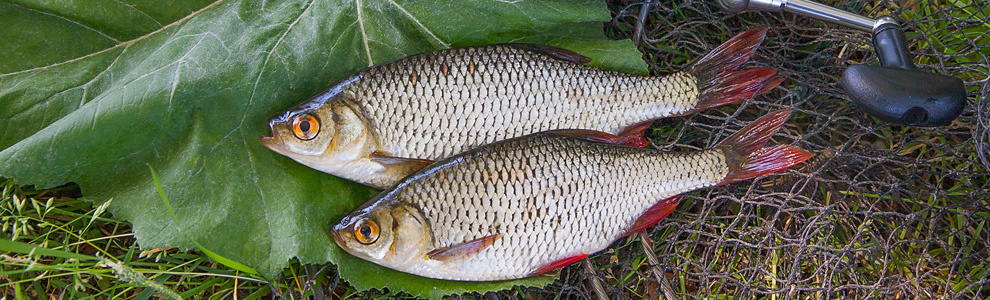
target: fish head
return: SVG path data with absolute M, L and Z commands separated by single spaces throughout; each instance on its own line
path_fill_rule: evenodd
M 408 204 L 396 205 L 372 205 L 366 208 L 357 210 L 344 217 L 331 230 L 331 235 L 336 244 L 349 253 L 355 256 L 389 268 L 407 272 L 413 267 L 423 265 L 429 248 L 433 241 L 433 235 L 428 222 L 420 210 Z
M 305 103 L 271 118 L 268 123 L 271 136 L 260 136 L 261 143 L 268 148 L 312 168 L 328 173 L 338 175 L 349 167 L 348 164 L 363 158 L 372 152 L 377 144 L 368 128 L 366 121 L 356 109 L 344 101 L 331 100 L 325 102 L 315 103 Z

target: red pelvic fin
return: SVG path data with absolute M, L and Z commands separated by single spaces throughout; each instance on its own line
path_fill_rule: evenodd
M 649 120 L 630 126 L 625 129 L 618 135 L 619 143 L 624 145 L 641 148 L 646 146 L 650 143 L 644 137 L 645 130 L 652 124 L 654 120 Z
M 781 145 L 770 147 L 763 147 L 773 134 L 777 132 L 792 111 L 788 110 L 780 110 L 768 114 L 758 119 L 737 132 L 719 144 L 717 148 L 721 148 L 729 164 L 729 171 L 726 177 L 719 183 L 722 185 L 749 179 L 782 170 L 802 162 L 815 155 L 795 146 Z
M 587 257 L 589 254 L 580 254 L 568 257 L 549 263 L 539 268 L 535 271 L 530 274 L 533 275 L 541 274 L 555 270 L 571 264 Z
M 476 254 L 490 246 L 502 235 L 498 234 L 495 234 L 459 244 L 453 245 L 443 248 L 436 249 L 427 253 L 427 257 L 434 260 L 446 261 L 447 260 L 457 258 L 464 258 Z
M 676 195 L 660 201 L 651 207 L 639 217 L 628 231 L 620 237 L 626 237 L 650 227 L 654 225 L 670 214 L 675 209 L 679 203 L 679 199 L 681 195 Z

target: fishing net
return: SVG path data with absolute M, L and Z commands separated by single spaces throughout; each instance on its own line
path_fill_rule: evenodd
M 907 33 L 910 49 L 919 68 L 964 79 L 970 98 L 963 115 L 947 127 L 917 128 L 890 125 L 860 112 L 837 85 L 844 68 L 853 64 L 877 64 L 869 34 L 791 14 L 753 12 L 736 15 L 722 10 L 715 1 L 664 0 L 647 2 L 617 1 L 609 4 L 616 18 L 605 27 L 613 37 L 636 39 L 654 74 L 674 71 L 735 34 L 758 26 L 771 28 L 752 65 L 774 66 L 787 81 L 767 95 L 693 116 L 658 121 L 648 133 L 657 148 L 674 151 L 707 148 L 763 114 L 778 109 L 795 109 L 792 117 L 771 143 L 792 143 L 818 154 L 803 165 L 760 179 L 687 194 L 675 212 L 645 234 L 656 260 L 650 259 L 638 238 L 629 238 L 592 257 L 589 265 L 566 268 L 560 281 L 546 289 L 526 290 L 542 297 L 608 297 L 612 299 L 665 298 L 753 298 L 769 296 L 807 298 L 932 298 L 983 299 L 990 297 L 988 236 L 990 215 L 988 180 L 990 172 L 990 104 L 986 103 L 990 73 L 990 5 L 985 1 L 825 1 L 837 8 L 867 16 L 894 15 Z

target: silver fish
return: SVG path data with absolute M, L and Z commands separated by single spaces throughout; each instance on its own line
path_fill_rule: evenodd
M 754 29 L 734 37 L 683 71 L 663 76 L 637 76 L 581 65 L 590 59 L 569 50 L 534 44 L 504 44 L 443 50 L 411 56 L 363 70 L 339 82 L 323 93 L 269 120 L 271 136 L 261 137 L 261 142 L 270 149 L 320 171 L 379 188 L 389 187 L 402 178 L 438 159 L 496 141 L 553 129 L 591 129 L 622 136 L 628 145 L 643 145 L 642 132 L 653 119 L 686 114 L 751 97 L 779 84 L 772 68 L 738 69 L 753 53 L 765 36 L 766 29 Z
M 744 180 L 788 168 L 809 158 L 813 155 L 792 145 L 762 147 L 788 117 L 790 111 L 778 111 L 758 119 L 712 149 L 696 152 L 676 153 L 619 145 L 620 138 L 606 133 L 584 130 L 563 130 L 538 133 L 483 146 L 435 163 L 408 177 L 341 219 L 331 230 L 334 241 L 344 250 L 356 256 L 389 268 L 431 278 L 468 281 L 508 280 L 539 274 L 564 266 L 605 248 L 615 240 L 654 225 L 677 206 L 677 196 L 690 191 Z

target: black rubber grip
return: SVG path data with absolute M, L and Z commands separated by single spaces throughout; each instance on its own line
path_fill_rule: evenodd
M 896 23 L 885 23 L 880 25 L 874 30 L 873 43 L 881 65 L 885 67 L 907 70 L 914 70 L 916 69 L 913 63 L 913 58 L 907 48 L 907 41 L 904 33 Z
M 966 103 L 966 93 L 963 81 L 959 78 L 913 70 L 898 69 L 868 65 L 854 65 L 846 69 L 840 83 L 852 100 L 867 113 L 888 122 L 914 126 L 939 126 L 948 124 L 960 115 Z

